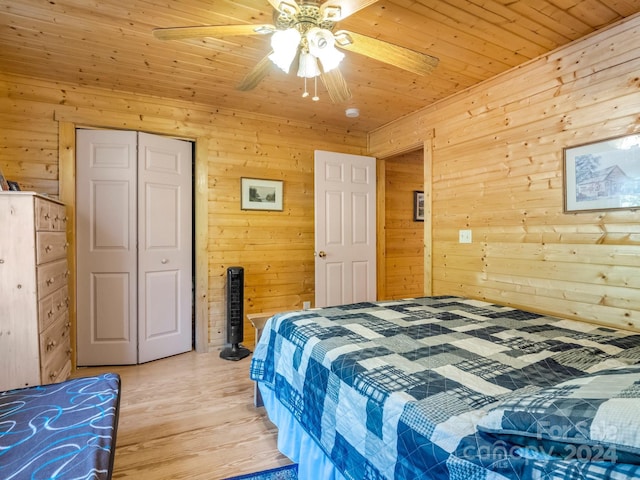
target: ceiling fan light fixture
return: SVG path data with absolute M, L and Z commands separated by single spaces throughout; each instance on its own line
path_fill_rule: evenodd
M 297 76 L 307 78 L 312 78 L 317 76 L 321 73 L 318 66 L 317 62 L 317 58 L 309 52 L 300 52 L 299 65 Z
M 273 35 L 271 39 L 271 44 L 273 51 L 273 53 L 269 55 L 269 59 L 277 66 L 286 73 L 288 73 L 291 65 L 297 53 L 299 42 L 300 44 L 300 33 L 295 29 L 291 28 L 286 30 L 277 30 Z
M 332 48 L 324 53 L 320 58 L 324 71 L 328 72 L 338 67 L 344 57 L 344 54 L 334 48 Z
M 328 72 L 338 67 L 338 66 L 344 57 L 344 54 L 335 48 L 335 40 L 333 35 L 329 30 L 316 27 L 313 27 L 307 33 L 307 39 L 309 47 L 309 52 L 320 60 L 324 71 Z

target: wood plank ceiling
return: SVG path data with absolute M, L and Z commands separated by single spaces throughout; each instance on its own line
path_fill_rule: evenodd
M 4 72 L 66 83 L 146 94 L 201 103 L 215 108 L 238 109 L 354 131 L 369 131 L 640 11 L 640 0 L 381 0 L 340 22 L 337 27 L 378 38 L 438 57 L 441 62 L 432 74 L 419 76 L 349 51 L 340 68 L 353 94 L 352 99 L 342 104 L 332 104 L 322 85 L 318 85 L 320 102 L 302 98 L 303 80 L 292 72 L 288 76 L 274 67 L 257 88 L 247 92 L 237 91 L 236 86 L 248 71 L 270 51 L 269 37 L 260 36 L 213 39 L 160 41 L 152 35 L 152 28 L 196 25 L 273 23 L 272 8 L 266 0 L 38 0 L 0 0 L 0 69 Z M 345 117 L 346 107 L 358 107 L 361 117 L 354 119 Z

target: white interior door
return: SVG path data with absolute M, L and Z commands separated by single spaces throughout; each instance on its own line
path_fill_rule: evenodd
M 90 130 L 78 130 L 76 167 L 77 187 L 76 211 L 77 219 L 77 365 L 103 365 L 140 363 L 190 350 L 192 345 L 191 256 L 192 219 L 191 214 L 191 143 L 135 132 Z
M 191 350 L 192 342 L 192 264 L 191 260 L 192 218 L 191 214 L 192 184 L 191 143 L 144 133 L 138 133 L 138 213 L 139 217 L 138 232 L 139 253 L 138 262 L 139 289 L 138 294 L 138 318 L 139 362 L 141 363 Z
M 137 364 L 137 212 L 136 208 L 137 186 L 136 178 L 137 150 L 137 132 L 77 130 L 76 189 L 77 313 L 77 365 Z
M 320 307 L 376 300 L 376 158 L 323 151 L 315 151 L 315 306 Z

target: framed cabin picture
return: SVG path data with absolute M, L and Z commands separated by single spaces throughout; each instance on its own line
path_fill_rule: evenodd
M 424 221 L 424 191 L 414 191 L 413 204 L 413 221 Z
M 279 180 L 271 180 L 248 178 L 241 178 L 241 210 L 266 210 L 283 211 L 283 181 Z
M 640 208 L 640 134 L 634 134 L 566 148 L 564 150 L 564 212 L 572 212 L 617 209 L 629 209 Z

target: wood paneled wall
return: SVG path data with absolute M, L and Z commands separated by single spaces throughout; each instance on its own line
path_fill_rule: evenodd
M 206 272 L 198 272 L 209 281 L 205 301 L 208 308 L 208 343 L 210 347 L 221 346 L 225 340 L 225 288 L 227 267 L 239 265 L 245 268 L 245 313 L 303 308 L 301 302 L 314 300 L 313 151 L 318 149 L 357 154 L 366 154 L 366 136 L 268 117 L 220 109 L 213 110 L 201 105 L 116 92 L 63 85 L 29 78 L 0 75 L 0 166 L 6 177 L 19 182 L 24 190 L 33 190 L 55 196 L 59 195 L 59 157 L 73 156 L 73 126 L 81 126 L 138 130 L 196 140 L 196 169 L 205 173 L 197 178 L 196 189 L 205 192 L 207 214 L 200 234 Z M 244 211 L 240 209 L 240 177 L 284 180 L 284 208 L 282 212 Z M 253 345 L 253 327 L 245 326 L 244 344 Z
M 458 294 L 592 322 L 640 330 L 640 210 L 628 210 L 563 213 L 563 148 L 640 131 L 640 17 L 635 16 L 605 31 L 592 35 L 369 134 L 370 154 L 384 157 L 419 146 L 432 133 L 431 165 L 425 165 L 426 182 L 432 185 L 432 241 L 425 254 L 432 253 L 433 294 Z M 459 229 L 472 229 L 472 244 L 458 244 Z
M 385 299 L 395 299 L 422 295 L 424 291 L 424 223 L 413 221 L 413 191 L 423 191 L 423 176 L 424 154 L 422 149 L 385 159 L 385 225 L 380 234 L 384 234 L 385 254 Z

